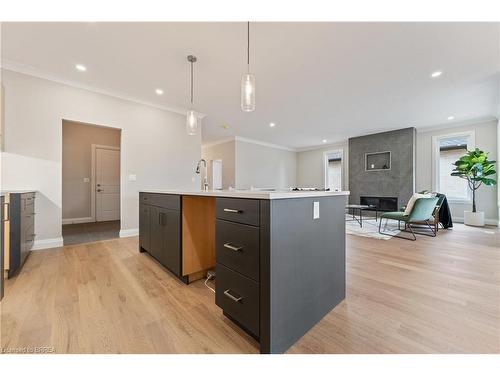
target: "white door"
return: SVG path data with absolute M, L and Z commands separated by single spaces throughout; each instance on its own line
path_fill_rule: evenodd
M 111 221 L 120 219 L 120 150 L 96 148 L 95 167 L 96 187 L 96 221 Z

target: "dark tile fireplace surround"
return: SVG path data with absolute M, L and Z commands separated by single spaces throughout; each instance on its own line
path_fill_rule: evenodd
M 376 211 L 398 211 L 398 197 L 374 197 L 360 196 L 360 205 L 367 205 L 372 206 L 378 210 Z
M 349 143 L 349 188 L 350 192 L 349 203 L 354 204 L 361 204 L 376 205 L 379 211 L 398 211 L 400 205 L 406 204 L 415 190 L 415 154 L 416 132 L 415 128 L 406 128 L 397 130 L 350 138 Z M 371 156 L 376 155 L 389 154 L 387 168 L 378 168 L 376 161 L 367 160 Z

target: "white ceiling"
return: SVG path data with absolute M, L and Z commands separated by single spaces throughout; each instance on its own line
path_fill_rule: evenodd
M 24 70 L 159 106 L 182 109 L 187 108 L 189 101 L 189 66 L 185 56 L 195 54 L 198 58 L 195 68 L 195 109 L 207 115 L 203 120 L 203 142 L 208 143 L 239 136 L 296 148 L 304 148 L 322 144 L 322 139 L 327 139 L 329 143 L 368 133 L 411 126 L 423 128 L 448 122 L 447 118 L 453 114 L 455 122 L 497 116 L 499 111 L 500 44 L 499 39 L 500 23 L 251 23 L 251 70 L 256 76 L 257 110 L 251 114 L 240 111 L 240 79 L 246 68 L 246 23 L 87 23 L 4 23 L 2 33 L 2 59 L 8 68 Z M 430 73 L 440 69 L 444 73 L 437 79 L 430 79 Z M 77 63 L 85 64 L 87 71 L 83 73 L 74 69 Z M 164 96 L 155 95 L 156 87 L 164 90 Z M 270 129 L 269 122 L 276 122 L 276 127 Z

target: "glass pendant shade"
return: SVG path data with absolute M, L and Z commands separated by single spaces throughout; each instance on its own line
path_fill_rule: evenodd
M 195 111 L 193 110 L 189 110 L 187 114 L 186 124 L 186 128 L 188 135 L 196 135 L 198 131 L 199 124 L 199 120 L 197 115 Z
M 242 75 L 241 84 L 241 109 L 246 112 L 250 112 L 255 110 L 255 76 L 249 73 Z

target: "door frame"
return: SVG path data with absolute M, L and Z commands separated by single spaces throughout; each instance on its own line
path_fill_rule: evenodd
M 345 176 L 344 169 L 344 165 L 345 161 L 344 156 L 344 152 L 343 148 L 339 148 L 341 149 L 336 149 L 328 150 L 323 152 L 323 177 L 324 187 L 325 189 L 329 187 L 328 184 L 328 171 L 329 155 L 334 154 L 340 154 L 341 162 L 341 182 L 340 186 L 342 191 L 343 189 Z
M 104 149 L 111 150 L 120 151 L 120 203 L 121 201 L 121 196 L 122 192 L 121 185 L 121 151 L 120 147 L 112 146 L 105 145 L 91 144 L 91 214 L 92 222 L 96 222 L 96 162 L 96 149 Z M 121 215 L 121 209 L 120 211 L 120 217 Z

